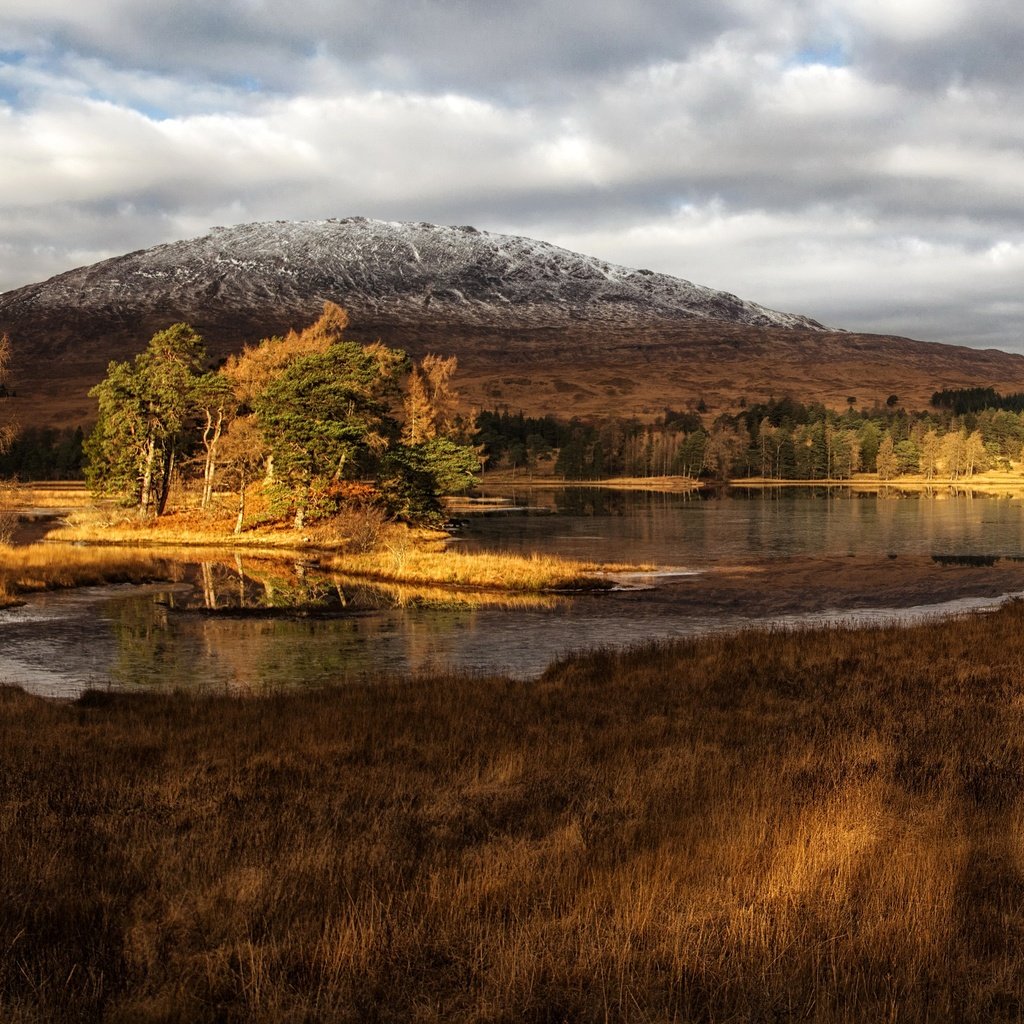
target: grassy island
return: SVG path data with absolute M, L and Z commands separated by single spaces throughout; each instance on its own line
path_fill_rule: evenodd
M 66 522 L 48 530 L 45 543 L 12 546 L 0 544 L 0 607 L 18 602 L 27 594 L 42 590 L 107 583 L 140 582 L 177 578 L 179 564 L 244 554 L 265 561 L 300 562 L 325 573 L 388 584 L 523 594 L 602 589 L 610 586 L 608 572 L 646 568 L 642 566 L 595 563 L 547 556 L 506 553 L 465 553 L 450 549 L 445 532 L 388 522 L 379 516 L 360 514 L 338 518 L 300 531 L 276 521 L 232 533 L 231 495 L 202 512 L 186 503 L 162 516 L 143 517 L 104 503 L 95 504 L 83 487 L 65 486 L 56 492 L 15 489 L 13 501 L 23 507 L 58 507 L 69 512 Z

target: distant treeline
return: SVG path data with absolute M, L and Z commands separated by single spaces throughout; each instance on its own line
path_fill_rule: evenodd
M 991 468 L 1006 468 L 1021 459 L 1024 442 L 1024 400 L 1018 410 L 990 405 L 979 410 L 955 411 L 980 393 L 1010 404 L 1018 395 L 1002 399 L 991 389 L 937 392 L 934 410 L 909 412 L 892 403 L 863 410 L 834 411 L 816 403 L 806 404 L 787 398 L 750 405 L 734 415 L 722 414 L 710 422 L 699 414 L 668 409 L 652 423 L 622 418 L 594 422 L 488 411 L 479 414 L 476 441 L 482 447 L 488 466 L 532 471 L 545 461 L 557 475 L 574 481 L 614 476 L 684 475 L 723 478 L 763 477 L 778 479 L 845 479 L 859 471 L 875 473 L 886 479 L 908 474 L 957 479 Z
M 24 480 L 78 480 L 83 478 L 84 457 L 83 452 L 84 434 L 82 428 L 48 428 L 25 428 L 16 435 L 8 450 L 0 455 L 0 479 L 13 478 Z
M 994 409 L 1010 411 L 1018 413 L 1024 412 L 1024 393 L 1019 392 L 1004 396 L 991 387 L 982 388 L 949 389 L 936 392 L 932 395 L 931 404 L 937 408 L 947 410 L 956 415 L 981 412 L 987 409 Z
M 763 476 L 784 479 L 843 479 L 858 471 L 879 472 L 878 455 L 883 452 L 881 471 L 890 476 L 922 472 L 956 477 L 1020 461 L 1024 447 L 1024 392 L 1004 395 L 989 387 L 941 390 L 932 395 L 932 411 L 907 412 L 894 404 L 840 413 L 815 403 L 805 404 L 791 398 L 773 399 L 712 420 L 696 412 L 667 409 L 653 422 L 611 417 L 595 422 L 489 409 L 478 414 L 474 442 L 482 448 L 487 467 L 533 471 L 543 462 L 564 479 L 583 480 L 614 476 Z M 31 480 L 82 479 L 84 465 L 82 428 L 24 428 L 6 453 L 0 455 L 0 478 Z

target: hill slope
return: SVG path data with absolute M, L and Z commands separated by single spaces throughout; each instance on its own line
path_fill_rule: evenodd
M 649 414 L 702 399 L 712 405 L 787 393 L 843 404 L 848 394 L 865 403 L 895 393 L 908 402 L 923 400 L 939 387 L 981 384 L 1024 390 L 1024 357 L 897 339 L 829 331 L 813 319 L 774 310 L 667 275 L 621 267 L 537 241 L 463 228 L 354 219 L 256 224 L 215 229 L 205 237 L 143 249 L 0 295 L 0 330 L 8 330 L 15 344 L 15 371 L 23 420 L 65 422 L 89 417 L 88 387 L 101 378 L 109 359 L 124 359 L 141 349 L 153 331 L 183 319 L 202 332 L 215 359 L 249 341 L 312 321 L 326 299 L 349 309 L 354 338 L 379 338 L 418 354 L 432 350 L 459 355 L 466 396 L 481 405 L 506 404 L 532 412 Z

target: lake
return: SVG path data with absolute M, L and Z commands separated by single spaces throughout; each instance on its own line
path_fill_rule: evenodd
M 250 693 L 285 686 L 315 686 L 388 672 L 424 672 L 449 669 L 534 676 L 558 656 L 596 646 L 620 646 L 759 625 L 793 626 L 825 621 L 868 622 L 898 618 L 909 620 L 990 606 L 1024 589 L 1024 502 L 1017 498 L 946 496 L 939 498 L 891 497 L 807 491 L 730 492 L 710 497 L 586 488 L 533 489 L 498 493 L 509 504 L 469 518 L 453 543 L 466 550 L 539 551 L 595 560 L 654 564 L 669 569 L 664 575 L 622 577 L 620 590 L 604 594 L 522 600 L 424 594 L 324 576 L 304 567 L 270 566 L 248 557 L 196 564 L 185 584 L 84 589 L 36 596 L 23 608 L 0 612 L 0 681 L 52 696 L 71 697 L 90 687 L 207 688 Z

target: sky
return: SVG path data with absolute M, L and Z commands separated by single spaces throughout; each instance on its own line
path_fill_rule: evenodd
M 204 234 L 212 226 L 267 220 L 361 216 L 458 224 L 538 238 L 617 263 L 669 273 L 837 327 L 1024 352 L 1024 5 L 1014 0 L 633 0 L 216 0 L 32 0 L 0 0 L 0 292 L 130 250 Z

